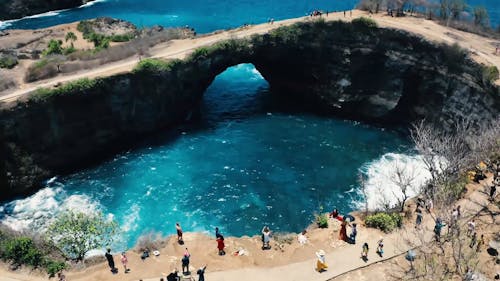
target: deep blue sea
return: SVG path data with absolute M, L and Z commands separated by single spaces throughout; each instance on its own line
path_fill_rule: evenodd
M 271 17 L 276 20 L 302 16 L 316 9 L 333 11 L 351 9 L 355 7 L 358 0 L 296 0 L 292 1 L 280 0 L 196 0 L 184 1 L 162 0 L 98 0 L 85 7 L 58 12 L 51 12 L 26 18 L 16 21 L 0 22 L 0 28 L 29 29 L 41 28 L 101 16 L 108 16 L 127 20 L 141 27 L 147 27 L 155 25 L 162 25 L 168 27 L 190 26 L 195 28 L 197 32 L 202 33 L 239 26 L 245 24 L 264 23 Z M 500 4 L 498 0 L 467 0 L 470 6 L 476 6 L 481 5 L 487 8 L 493 26 L 497 26 L 500 22 Z

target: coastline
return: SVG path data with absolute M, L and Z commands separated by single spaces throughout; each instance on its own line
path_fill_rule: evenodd
M 0 20 L 0 31 L 4 30 L 5 29 L 12 24 L 10 24 L 10 23 L 21 20 L 28 19 L 43 17 L 48 16 L 54 16 L 64 11 L 75 9 L 88 7 L 94 5 L 95 3 L 107 1 L 108 0 L 82 0 L 87 2 L 81 5 L 66 8 L 62 9 L 48 10 L 42 12 L 24 16 L 20 18 L 14 18 L 10 19 Z M 4 25 L 7 24 L 6 26 Z
M 292 235 L 291 244 L 286 243 L 282 249 L 273 238 L 271 242 L 272 250 L 261 250 L 260 236 L 225 237 L 227 255 L 218 257 L 215 237 L 198 233 L 184 232 L 185 245 L 178 245 L 174 234 L 165 238 L 165 244 L 161 247 L 159 257 L 152 256 L 142 261 L 138 252 L 128 249 L 127 254 L 131 271 L 125 275 L 119 261 L 119 255 L 113 255 L 119 274 L 111 274 L 103 256 L 88 261 L 87 266 L 83 267 L 77 265 L 65 273 L 68 280 L 100 280 L 104 281 L 127 280 L 149 280 L 154 281 L 163 278 L 176 268 L 180 271 L 180 260 L 187 246 L 191 255 L 190 268 L 193 276 L 198 268 L 207 265 L 206 277 L 210 280 L 225 281 L 236 280 L 277 280 L 298 281 L 303 280 L 320 281 L 342 276 L 341 280 L 364 280 L 375 275 L 387 278 L 393 273 L 394 267 L 407 268 L 409 264 L 402 255 L 409 249 L 419 245 L 408 244 L 415 236 L 414 213 L 411 218 L 407 218 L 403 228 L 390 233 L 384 233 L 374 228 L 365 228 L 356 214 L 358 225 L 357 245 L 352 245 L 338 240 L 338 220 L 328 219 L 331 224 L 327 229 L 320 229 L 312 226 L 308 234 L 309 242 L 304 245 L 298 243 L 296 234 Z M 483 191 L 483 186 L 492 181 L 492 177 L 489 173 L 487 178 L 478 184 L 470 182 L 463 197 L 454 204 L 464 206 L 464 220 L 474 217 L 485 225 L 478 225 L 478 230 L 487 231 L 492 235 L 500 229 L 498 224 L 493 228 L 495 218 L 486 213 L 475 214 L 481 211 L 482 206 L 479 202 L 488 201 L 487 196 Z M 0 263 L 0 281 L 37 281 L 46 280 L 46 274 L 39 271 L 22 268 L 17 271 L 10 271 L 5 263 Z M 321 274 L 314 271 L 315 253 L 320 249 L 324 250 L 329 267 L 327 271 Z M 432 240 L 432 230 L 435 222 L 430 215 L 424 214 L 423 225 L 427 239 Z M 366 241 L 371 245 L 371 249 L 368 262 L 363 262 L 359 257 L 360 246 Z M 382 237 L 384 238 L 384 257 L 379 257 L 374 252 L 376 241 Z M 484 250 L 480 261 L 485 265 L 492 262 Z M 233 251 L 241 248 L 245 249 L 248 254 L 240 256 L 233 255 Z M 410 199 L 406 208 L 412 210 L 416 204 Z M 495 271 L 492 265 L 486 272 L 490 274 Z M 371 264 L 379 264 L 372 268 Z

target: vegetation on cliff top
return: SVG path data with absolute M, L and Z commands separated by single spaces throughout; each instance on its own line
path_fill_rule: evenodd
M 32 101 L 43 101 L 55 96 L 73 94 L 79 92 L 84 92 L 93 88 L 99 85 L 102 81 L 102 79 L 94 79 L 85 78 L 73 81 L 64 84 L 56 88 L 52 89 L 44 88 L 40 88 L 30 95 L 29 100 Z

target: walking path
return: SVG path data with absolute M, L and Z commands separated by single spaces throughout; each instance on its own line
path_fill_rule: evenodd
M 420 35 L 429 40 L 451 44 L 457 43 L 464 48 L 469 49 L 473 58 L 481 63 L 493 65 L 500 69 L 500 55 L 495 55 L 495 44 L 500 45 L 500 41 L 445 27 L 434 22 L 419 18 L 409 17 L 395 18 L 380 14 L 370 16 L 382 27 L 401 29 Z M 151 57 L 164 59 L 183 58 L 199 47 L 210 45 L 222 40 L 233 38 L 241 38 L 256 34 L 264 34 L 277 27 L 290 25 L 298 22 L 315 20 L 320 17 L 302 17 L 275 22 L 273 25 L 267 23 L 249 26 L 191 39 L 175 40 L 157 45 L 150 50 Z M 133 57 L 120 61 L 107 64 L 90 71 L 86 70 L 67 75 L 58 76 L 53 78 L 20 85 L 18 89 L 8 94 L 0 96 L 0 102 L 10 102 L 29 92 L 41 87 L 51 87 L 57 84 L 84 78 L 106 77 L 112 75 L 131 71 L 137 64 L 138 58 Z M 356 18 L 369 16 L 365 12 L 354 10 L 352 16 L 344 16 L 342 12 L 330 13 L 328 17 L 321 16 L 328 21 L 337 20 L 349 21 Z M 500 86 L 500 79 L 495 82 Z

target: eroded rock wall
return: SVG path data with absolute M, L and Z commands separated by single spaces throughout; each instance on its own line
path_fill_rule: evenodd
M 482 79 L 481 67 L 467 58 L 461 50 L 452 47 L 438 46 L 401 31 L 375 28 L 360 24 L 319 23 L 301 24 L 276 30 L 270 34 L 255 36 L 249 39 L 228 41 L 197 51 L 189 58 L 159 69 L 149 69 L 101 79 L 90 88 L 74 88 L 66 92 L 50 95 L 37 93 L 0 111 L 0 124 L 4 135 L 1 143 L 4 150 L 1 169 L 4 185 L 0 194 L 2 198 L 36 190 L 43 179 L 55 174 L 68 172 L 104 158 L 150 133 L 182 123 L 190 113 L 198 108 L 203 94 L 214 78 L 228 67 L 241 63 L 253 63 L 269 83 L 273 93 L 282 101 L 298 104 L 314 112 L 388 125 L 406 125 L 423 117 L 449 127 L 458 119 L 466 116 L 476 120 L 487 120 L 498 116 L 500 109 L 499 90 Z

